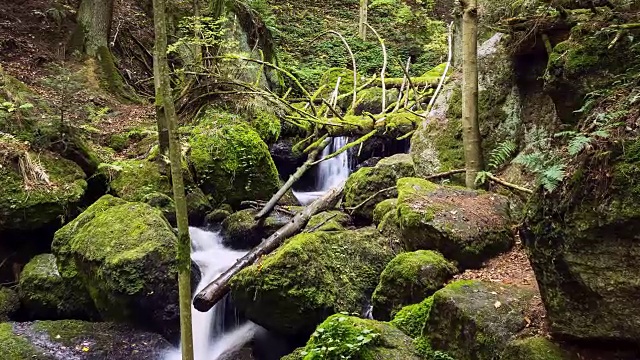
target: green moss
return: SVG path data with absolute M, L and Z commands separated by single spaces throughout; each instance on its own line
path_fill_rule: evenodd
M 375 318 L 388 320 L 403 306 L 417 302 L 432 294 L 443 286 L 458 270 L 438 252 L 422 250 L 420 251 L 399 254 L 387 265 L 380 277 L 380 282 L 373 293 L 372 300 Z
M 386 239 L 380 236 L 376 229 L 364 228 L 354 231 L 323 231 L 300 234 L 289 240 L 273 254 L 267 256 L 258 264 L 246 268 L 233 278 L 231 284 L 233 298 L 236 304 L 253 321 L 279 333 L 295 335 L 309 333 L 329 314 L 341 311 L 358 312 L 367 292 L 373 291 L 378 281 L 379 275 L 386 264 L 393 256 Z
M 191 148 L 189 160 L 193 166 L 197 180 L 204 192 L 217 204 L 225 202 L 237 207 L 242 200 L 265 200 L 278 190 L 279 182 L 278 174 L 267 147 L 260 137 L 252 128 L 245 124 L 228 124 L 220 123 L 215 119 L 207 119 L 193 129 L 192 135 L 189 141 Z
M 268 144 L 274 143 L 279 139 L 281 128 L 281 122 L 277 115 L 271 112 L 264 110 L 255 110 L 251 115 L 249 119 L 249 123 L 256 131 L 264 142 Z
M 115 64 L 115 60 L 109 48 L 105 46 L 97 47 L 96 55 L 96 59 L 98 63 L 98 68 L 100 72 L 101 86 L 106 90 L 119 97 L 121 100 L 137 102 L 139 99 L 135 93 L 123 79 Z
M 376 205 L 374 209 L 373 216 L 373 220 L 374 224 L 380 224 L 387 213 L 391 211 L 394 211 L 397 205 L 397 199 L 386 199 Z
M 58 261 L 58 268 L 64 281 L 80 281 L 88 292 L 103 318 L 121 320 L 134 315 L 134 301 L 140 301 L 140 296 L 157 307 L 157 297 L 167 296 L 171 298 L 177 270 L 175 255 L 177 241 L 173 230 L 159 211 L 146 204 L 129 202 L 107 195 L 100 199 L 74 220 L 56 232 L 52 246 L 53 251 Z M 161 287 L 167 294 L 157 293 Z M 154 311 L 150 308 L 144 311 Z
M 312 217 L 307 224 L 305 229 L 309 230 L 313 229 L 313 231 L 341 231 L 345 230 L 345 226 L 351 223 L 351 217 L 347 214 L 341 211 L 336 210 L 332 211 L 328 211 L 317 214 Z
M 393 325 L 397 327 L 412 338 L 418 338 L 422 333 L 423 328 L 429 314 L 433 301 L 433 297 L 428 297 L 419 303 L 406 306 L 401 309 L 396 313 L 391 322 Z
M 354 112 L 356 115 L 360 115 L 366 112 L 373 114 L 378 114 L 382 112 L 382 88 L 376 87 L 372 87 L 359 91 L 357 94 L 357 100 Z M 399 94 L 398 89 L 386 89 L 386 108 L 398 100 Z M 348 97 L 344 99 L 352 101 L 352 97 Z
M 0 322 L 8 321 L 16 312 L 20 307 L 20 300 L 16 292 L 8 288 L 4 287 L 0 287 Z
M 40 184 L 32 184 L 27 190 L 18 168 L 18 156 L 22 151 L 15 152 L 9 143 L 0 136 L 0 187 L 2 191 L 0 195 L 0 230 L 12 229 L 19 230 L 28 230 L 37 229 L 55 222 L 61 222 L 65 220 L 66 216 L 72 214 L 83 196 L 87 186 L 84 172 L 74 163 L 47 152 L 39 153 L 29 152 L 30 158 L 40 164 L 48 176 L 52 185 Z M 4 150 L 8 152 L 5 158 Z M 5 162 L 4 159 L 13 159 Z
M 536 336 L 519 340 L 516 340 L 509 343 L 500 358 L 504 360 L 561 360 L 570 358 L 560 347 L 549 340 L 543 337 Z
M 26 359 L 47 360 L 48 358 L 38 353 L 34 347 L 30 344 L 28 340 L 19 335 L 15 334 L 10 323 L 0 323 L 0 346 L 2 349 L 3 359 L 10 360 L 22 360 Z

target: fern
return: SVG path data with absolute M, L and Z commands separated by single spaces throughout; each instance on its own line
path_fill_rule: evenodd
M 516 144 L 511 140 L 507 140 L 497 145 L 498 146 L 490 152 L 490 159 L 488 165 L 490 169 L 496 169 L 505 164 L 509 158 L 513 156 L 517 148 Z
M 486 171 L 482 171 L 477 173 L 475 181 L 476 185 L 480 185 L 484 184 L 491 173 Z
M 540 183 L 547 192 L 553 192 L 564 179 L 566 175 L 565 168 L 566 166 L 563 164 L 554 164 L 542 172 L 539 178 Z
M 572 138 L 568 145 L 568 151 L 569 155 L 574 156 L 578 154 L 583 150 L 591 143 L 592 139 L 591 137 L 586 136 L 582 134 L 580 134 Z

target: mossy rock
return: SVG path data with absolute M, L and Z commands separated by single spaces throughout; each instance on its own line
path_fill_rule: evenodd
M 262 223 L 258 223 L 254 218 L 258 211 L 253 209 L 245 209 L 234 213 L 224 219 L 222 223 L 222 232 L 224 244 L 235 249 L 249 249 L 257 245 L 264 239 L 271 235 L 291 220 L 291 216 L 274 210 Z
M 70 359 L 120 359 L 143 360 L 162 357 L 172 346 L 160 335 L 136 330 L 124 325 L 102 322 L 97 323 L 74 320 L 60 320 L 58 321 L 38 321 L 30 323 L 0 323 L 0 346 L 3 350 L 3 360 L 14 360 L 35 359 L 39 360 Z
M 365 112 L 372 114 L 378 114 L 382 112 L 382 88 L 376 87 L 372 87 L 359 91 L 357 94 L 357 99 L 356 105 L 352 112 L 356 115 L 361 115 Z M 386 90 L 386 108 L 398 100 L 400 90 L 393 88 Z M 352 99 L 350 96 L 348 99 Z
M 502 353 L 500 357 L 501 360 L 567 360 L 571 357 L 556 344 L 544 337 L 536 336 L 510 342 Z
M 525 221 L 520 233 L 536 276 L 546 310 L 551 332 L 556 335 L 584 340 L 607 340 L 640 343 L 640 315 L 636 310 L 640 305 L 640 269 L 637 265 L 640 260 L 640 244 L 637 235 L 640 230 L 640 209 L 637 205 L 640 188 L 637 180 L 640 176 L 640 141 L 632 138 L 609 146 L 600 159 L 608 168 L 596 167 L 592 170 L 582 167 L 570 176 L 563 189 L 552 196 L 536 196 L 528 206 Z M 601 178 L 602 170 L 612 175 L 606 179 Z
M 311 217 L 305 228 L 305 231 L 341 231 L 345 230 L 345 227 L 350 225 L 352 221 L 351 217 L 347 214 L 341 211 L 337 210 L 331 210 L 333 211 L 328 211 L 317 214 Z
M 398 154 L 387 158 L 381 159 L 375 167 L 364 167 L 352 174 L 347 180 L 345 187 L 345 208 L 356 207 L 372 196 L 374 197 L 358 209 L 354 211 L 353 215 L 361 221 L 370 223 L 373 218 L 373 210 L 378 203 L 388 198 L 392 198 L 397 196 L 397 191 L 394 189 L 379 193 L 382 190 L 394 187 L 397 180 L 402 177 L 407 177 L 414 176 L 415 172 L 412 159 L 408 154 Z
M 457 273 L 457 268 L 436 251 L 421 250 L 419 251 L 399 254 L 387 265 L 380 277 L 380 281 L 373 294 L 372 301 L 374 318 L 381 320 L 389 320 L 403 306 L 419 302 L 444 286 L 445 283 Z
M 222 208 L 218 208 L 218 209 L 212 211 L 205 216 L 205 224 L 209 225 L 217 223 L 221 223 L 223 221 L 232 214 L 232 210 L 230 210 Z
M 161 210 L 170 222 L 175 223 L 175 208 L 169 166 L 161 166 L 156 160 L 125 160 L 103 165 L 100 168 L 100 172 L 109 180 L 110 193 L 127 201 L 147 203 Z M 207 211 L 212 208 L 205 194 L 195 185 L 192 175 L 183 163 L 183 177 L 185 185 L 188 212 L 190 223 L 195 224 L 201 224 Z
M 52 246 L 60 274 L 65 281 L 78 281 L 88 291 L 101 317 L 106 320 L 135 322 L 147 327 L 155 328 L 170 338 L 177 333 L 179 320 L 177 308 L 178 294 L 176 277 L 177 273 L 177 240 L 174 231 L 160 211 L 144 203 L 132 203 L 106 194 L 74 220 L 56 232 Z
M 6 287 L 0 287 L 0 322 L 8 321 L 18 310 L 20 307 L 20 300 L 17 293 L 11 289 Z
M 382 221 L 386 214 L 391 211 L 395 211 L 397 204 L 397 199 L 386 199 L 376 205 L 373 212 L 373 224 L 379 225 Z
M 261 109 L 257 109 L 249 113 L 247 121 L 259 135 L 264 142 L 268 144 L 272 144 L 279 140 L 281 129 L 281 123 L 279 117 L 274 113 L 270 111 Z
M 17 144 L 15 140 L 7 140 L 5 136 L 0 136 L 0 190 L 0 231 L 13 230 L 21 231 L 38 229 L 47 226 L 62 222 L 75 214 L 87 187 L 84 173 L 80 167 L 74 163 L 49 152 L 34 153 Z M 50 185 L 38 180 L 31 179 L 29 185 L 25 184 L 18 165 L 20 157 L 24 157 L 25 153 L 42 168 L 49 178 Z
M 204 118 L 193 130 L 189 142 L 191 149 L 189 156 L 189 160 L 195 171 L 195 179 L 205 194 L 209 196 L 214 205 L 226 203 L 236 207 L 244 200 L 267 200 L 279 189 L 279 180 L 277 171 L 266 144 L 261 139 L 258 133 L 245 123 L 230 123 L 217 119 Z
M 419 303 L 406 306 L 399 310 L 395 315 L 391 321 L 392 324 L 409 336 L 413 338 L 418 338 L 422 333 L 423 328 L 429 315 L 433 301 L 433 297 L 431 296 Z
M 372 292 L 384 267 L 392 259 L 393 254 L 386 241 L 373 227 L 350 231 L 321 231 L 300 234 L 287 241 L 283 246 L 257 263 L 241 271 L 231 281 L 231 293 L 236 305 L 249 319 L 271 331 L 286 335 L 297 336 L 308 334 L 329 315 L 340 311 L 360 312 L 368 294 Z
M 384 236 L 388 239 L 390 245 L 394 250 L 397 253 L 405 251 L 405 247 L 402 238 L 403 237 L 399 222 L 398 215 L 397 211 L 388 211 L 382 219 L 380 223 L 377 227 L 378 231 Z
M 398 181 L 398 195 L 397 214 L 405 245 L 408 250 L 437 250 L 448 259 L 455 260 L 459 268 L 479 267 L 486 260 L 509 249 L 514 243 L 511 228 L 512 223 L 509 213 L 509 200 L 505 196 L 457 187 L 440 186 L 420 178 L 403 178 Z
M 507 345 L 526 325 L 526 314 L 535 294 L 532 289 L 480 281 L 460 280 L 448 285 L 433 295 L 433 302 L 423 332 L 434 350 L 447 351 L 455 360 L 486 360 L 493 359 L 505 349 Z
M 290 355 L 289 359 L 318 360 L 322 359 L 333 360 L 343 359 L 366 360 L 416 360 L 421 359 L 416 354 L 412 343 L 412 339 L 390 324 L 373 320 L 364 319 L 344 314 L 336 314 L 329 317 L 317 327 L 316 331 L 312 334 L 305 347 Z
M 20 275 L 19 290 L 20 299 L 24 311 L 29 318 L 35 319 L 97 318 L 97 312 L 88 291 L 75 279 L 63 279 L 58 270 L 55 256 L 51 254 L 41 254 L 33 258 L 25 266 Z

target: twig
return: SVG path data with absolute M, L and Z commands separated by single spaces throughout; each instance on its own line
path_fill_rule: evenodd
M 317 225 L 310 229 L 303 231 L 304 233 L 308 233 L 316 231 L 318 229 L 337 216 L 337 214 L 333 214 L 333 215 L 327 218 L 323 221 Z
M 395 107 L 393 111 L 398 111 L 401 103 L 404 98 L 404 89 L 406 84 L 408 71 L 410 66 L 411 58 L 412 57 L 408 57 L 406 66 L 406 70 L 404 75 L 402 84 L 399 92 L 399 96 L 396 103 Z M 406 103 L 405 101 L 405 105 L 406 107 Z M 408 101 L 408 96 L 407 99 Z
M 529 194 L 533 194 L 533 191 L 515 184 L 507 182 L 507 181 L 500 179 L 489 173 L 485 175 L 491 180 L 497 183 L 506 187 L 510 188 Z
M 466 172 L 466 169 L 457 169 L 453 170 L 441 173 L 435 174 L 425 177 L 426 180 L 432 180 L 450 176 Z
M 385 75 L 388 61 L 386 47 L 384 43 L 384 39 L 382 39 L 378 33 L 370 24 L 365 22 L 365 25 L 372 30 L 372 31 L 376 36 L 381 45 L 383 53 L 383 66 L 381 72 L 382 96 L 382 113 L 384 114 L 386 106 L 386 94 Z
M 431 113 L 432 108 L 441 90 L 444 83 L 451 64 L 453 50 L 452 43 L 452 33 L 454 28 L 454 24 L 452 21 L 449 25 L 448 44 L 449 49 L 448 52 L 448 58 L 446 66 L 439 83 L 427 107 L 427 109 L 424 115 L 427 116 Z
M 420 105 L 419 93 L 414 84 L 408 72 L 408 69 L 405 70 L 402 66 L 403 65 L 400 61 L 396 59 L 402 68 L 405 75 L 408 81 L 408 89 L 409 89 L 413 90 L 415 98 L 415 104 L 418 108 L 422 107 Z M 407 96 L 407 101 L 409 97 L 410 96 L 408 94 Z M 409 91 L 406 93 L 409 94 Z
M 366 198 L 365 200 L 354 207 L 349 208 L 346 210 L 350 210 L 350 214 L 352 215 L 355 211 L 359 209 L 375 198 L 379 195 L 392 190 L 397 189 L 397 186 L 393 186 L 381 190 Z
M 353 77 L 353 90 L 352 107 L 355 107 L 357 99 L 357 66 L 355 57 L 353 52 L 345 38 L 339 33 L 335 31 L 331 30 L 327 32 L 334 34 L 339 37 L 345 46 L 350 56 L 352 61 Z

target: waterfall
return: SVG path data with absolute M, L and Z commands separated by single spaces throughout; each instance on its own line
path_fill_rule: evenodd
M 216 360 L 221 356 L 237 350 L 250 341 L 262 328 L 251 322 L 247 322 L 241 325 L 236 315 L 230 322 L 227 316 L 231 310 L 229 302 L 227 297 L 219 302 L 209 311 L 204 313 L 196 310 L 192 307 L 192 323 L 195 360 Z M 233 265 L 237 259 L 243 256 L 245 252 L 228 249 L 222 243 L 222 238 L 219 233 L 206 231 L 193 227 L 189 229 L 192 245 L 192 259 L 198 266 L 201 272 L 201 279 L 197 286 L 195 293 L 201 290 L 223 272 Z M 181 349 L 174 349 L 165 356 L 164 360 L 181 360 Z
M 340 185 L 345 182 L 348 177 L 350 172 L 349 163 L 348 152 L 346 151 L 333 158 L 319 164 L 316 170 L 317 172 L 315 186 L 315 190 L 304 192 L 298 192 L 294 191 L 294 195 L 302 205 L 306 205 L 312 202 L 319 197 L 332 188 Z M 330 145 L 323 149 L 322 157 L 327 156 L 344 147 L 348 141 L 348 137 L 333 137 Z

